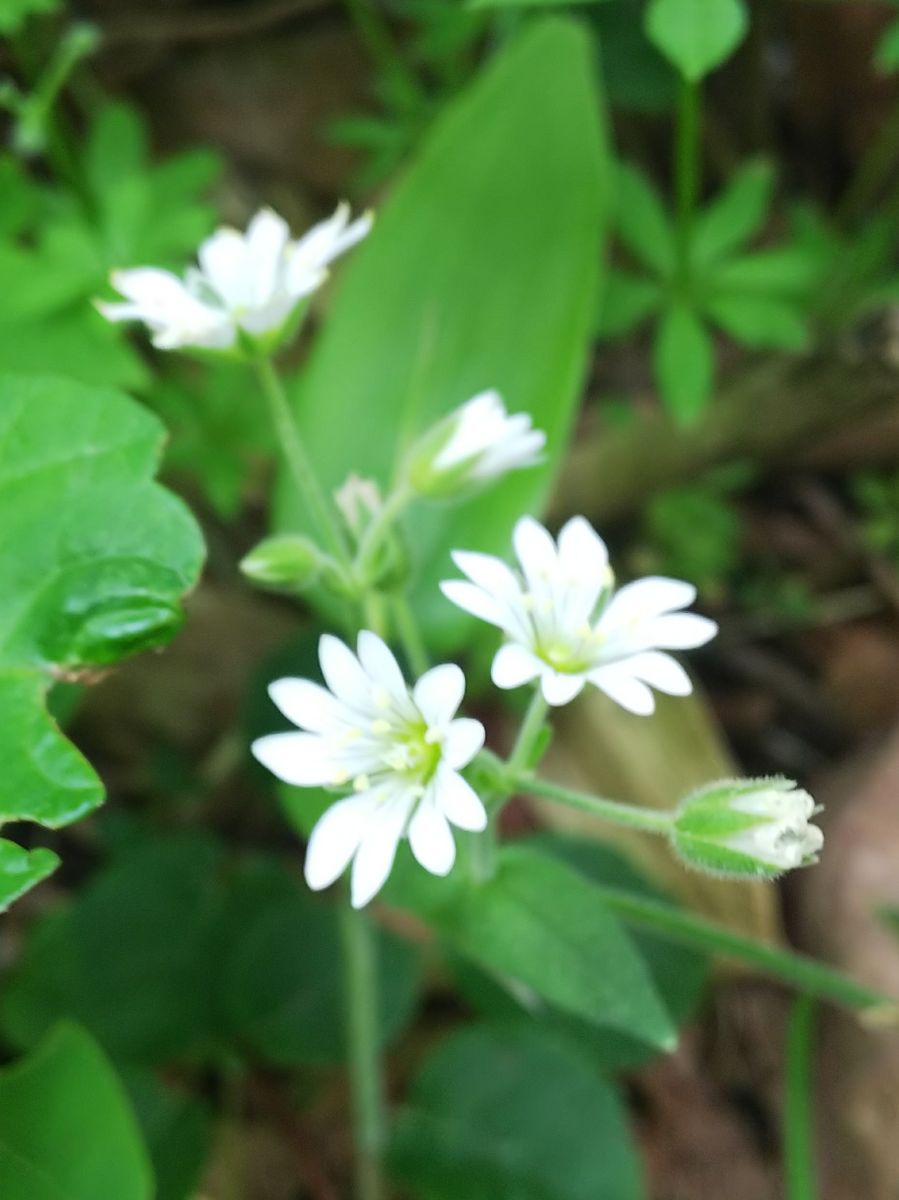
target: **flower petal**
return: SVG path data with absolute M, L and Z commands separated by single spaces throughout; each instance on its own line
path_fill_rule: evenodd
M 281 713 L 297 726 L 315 733 L 320 733 L 329 730 L 339 723 L 341 715 L 341 707 L 332 694 L 319 685 L 306 679 L 287 677 L 272 682 L 268 688 L 268 694 Z
M 251 277 L 248 281 L 254 304 L 260 308 L 269 305 L 279 287 L 279 274 L 284 263 L 285 251 L 289 238 L 289 228 L 286 222 L 271 209 L 263 208 L 255 215 L 248 226 L 245 238 L 246 251 L 249 261 L 249 270 Z
M 608 550 L 606 544 L 584 517 L 577 516 L 568 520 L 559 533 L 558 542 L 559 565 L 563 575 L 578 582 L 578 586 L 597 595 L 610 581 Z
M 692 683 L 687 673 L 681 665 L 669 655 L 659 651 L 645 651 L 627 659 L 626 664 L 629 671 L 637 678 L 657 689 L 670 695 L 685 696 L 692 692 Z
M 370 683 L 365 672 L 354 654 L 341 640 L 331 634 L 323 634 L 319 642 L 319 657 L 322 671 L 329 689 L 339 700 L 357 710 L 369 711 L 372 702 Z
M 445 764 L 440 764 L 434 780 L 434 790 L 435 798 L 447 819 L 454 825 L 465 830 L 477 832 L 485 829 L 488 822 L 487 813 L 481 800 L 469 783 L 460 775 Z
M 602 626 L 610 630 L 621 624 L 633 626 L 664 613 L 688 606 L 696 599 L 696 589 L 692 584 L 670 578 L 649 576 L 626 584 L 616 591 L 602 615 Z
M 409 825 L 409 840 L 413 855 L 424 868 L 434 875 L 444 876 L 450 872 L 455 860 L 455 844 L 447 819 L 433 798 L 426 797 L 419 804 Z
M 397 704 L 404 707 L 408 706 L 408 689 L 401 670 L 393 653 L 382 639 L 372 631 L 364 630 L 359 633 L 357 641 L 357 649 L 360 664 L 373 683 L 386 689 Z
M 589 674 L 589 680 L 620 706 L 637 715 L 650 715 L 655 710 L 655 701 L 651 690 L 645 683 L 629 674 L 625 663 L 617 663 L 592 670 Z
M 330 885 L 341 875 L 356 852 L 376 814 L 376 803 L 371 792 L 338 801 L 325 811 L 314 826 L 306 850 L 304 873 L 308 886 L 314 890 L 320 890 Z
M 382 800 L 369 823 L 354 859 L 351 883 L 351 901 L 354 908 L 363 907 L 376 895 L 386 881 L 391 871 L 400 839 L 415 799 L 407 792 L 394 795 L 390 800 Z
M 532 651 L 516 643 L 507 643 L 498 650 L 493 660 L 491 671 L 491 678 L 495 685 L 502 689 L 516 688 L 532 680 L 543 672 L 544 664 Z
M 468 764 L 482 748 L 485 740 L 485 730 L 480 721 L 472 718 L 457 718 L 450 723 L 442 744 L 442 759 L 450 768 L 460 769 Z
M 202 243 L 198 252 L 198 260 L 206 281 L 229 309 L 253 306 L 254 300 L 252 289 L 252 272 L 244 236 L 236 230 L 224 227 L 219 229 Z
M 517 521 L 513 531 L 513 546 L 531 592 L 539 593 L 545 588 L 547 579 L 556 575 L 558 570 L 558 558 L 556 545 L 551 535 L 546 528 L 530 516 L 524 516 Z
M 577 673 L 563 673 L 544 668 L 541 683 L 544 698 L 550 706 L 562 706 L 573 700 L 582 690 L 586 681 L 586 675 Z
M 412 692 L 414 703 L 429 726 L 442 726 L 452 719 L 462 701 L 465 687 L 465 678 L 461 668 L 454 664 L 444 664 L 430 669 L 417 681 Z
M 648 645 L 669 649 L 688 649 L 700 646 L 708 642 L 717 634 L 718 625 L 710 619 L 695 613 L 677 613 L 656 617 L 640 630 L 641 635 L 645 633 Z
M 290 732 L 267 735 L 257 739 L 251 745 L 251 752 L 265 767 L 283 781 L 294 786 L 305 787 L 328 785 L 334 783 L 337 766 L 326 746 L 324 739 L 315 734 Z
M 507 607 L 498 602 L 494 597 L 468 581 L 450 580 L 440 582 L 440 588 L 446 598 L 452 603 L 476 617 L 504 630 L 508 622 Z

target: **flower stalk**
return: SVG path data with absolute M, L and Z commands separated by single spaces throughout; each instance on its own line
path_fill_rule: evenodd
M 320 486 L 301 439 L 280 379 L 268 357 L 260 356 L 254 362 L 255 371 L 268 405 L 271 420 L 294 484 L 303 504 L 321 536 L 325 539 L 339 563 L 346 564 L 348 560 L 348 550 L 343 534 Z
M 355 1155 L 355 1200 L 384 1200 L 382 1162 L 385 1139 L 384 1107 L 378 1041 L 378 991 L 376 951 L 371 924 L 366 913 L 355 910 L 345 897 L 339 907 L 341 940 L 345 977 L 344 989 L 346 1010 L 347 1054 L 352 1095 Z
M 672 825 L 673 813 L 647 809 L 577 791 L 538 777 L 526 770 L 515 773 L 510 773 L 509 782 L 519 791 L 558 802 L 621 826 L 653 833 L 668 834 Z

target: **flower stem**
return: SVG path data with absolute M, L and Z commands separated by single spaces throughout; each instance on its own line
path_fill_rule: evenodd
M 786 1097 L 783 1132 L 784 1150 L 785 1193 L 789 1200 L 815 1200 L 818 1194 L 815 1175 L 812 1130 L 812 1106 L 811 1071 L 815 1010 L 815 1002 L 809 995 L 800 995 L 793 1004 L 788 1026 L 786 1056 Z
M 574 790 L 537 777 L 527 771 L 520 771 L 511 777 L 516 787 L 525 793 L 550 799 L 599 817 L 619 825 L 650 832 L 665 833 L 670 829 L 673 814 L 638 807 Z
M 377 983 L 376 957 L 372 926 L 365 912 L 354 910 L 346 897 L 340 905 L 340 926 L 345 978 L 347 1045 L 352 1094 L 355 1155 L 355 1200 L 384 1200 L 382 1161 L 385 1138 L 385 1127 L 378 1042 Z
M 266 356 L 254 360 L 256 373 L 267 400 L 272 423 L 294 483 L 308 514 L 340 563 L 347 566 L 349 559 L 347 544 L 335 515 L 330 507 L 300 438 L 283 386 L 270 360 Z
M 400 487 L 390 494 L 377 514 L 362 535 L 356 555 L 355 568 L 357 576 L 364 579 L 367 570 L 375 557 L 383 539 L 388 534 L 400 514 L 409 502 L 411 495 L 405 488 Z
M 534 690 L 507 763 L 509 769 L 514 772 L 519 772 L 533 765 L 530 760 L 533 749 L 543 730 L 548 707 L 539 686 Z
M 894 1026 L 899 1024 L 899 1007 L 893 999 L 870 989 L 828 966 L 799 954 L 749 938 L 707 919 L 664 902 L 619 888 L 596 884 L 597 889 L 611 910 L 629 924 L 654 931 L 679 944 L 702 949 L 754 967 L 766 974 L 779 979 L 816 997 L 834 1002 L 850 1009 L 867 1010 L 872 1022 Z
M 396 592 L 391 597 L 391 608 L 398 638 L 414 675 L 418 678 L 427 671 L 430 665 L 427 649 L 414 613 L 405 592 Z
M 698 82 L 682 77 L 679 84 L 675 146 L 675 161 L 674 165 L 677 223 L 677 240 L 680 272 L 683 278 L 687 278 L 690 242 L 699 184 L 699 140 L 700 94 Z

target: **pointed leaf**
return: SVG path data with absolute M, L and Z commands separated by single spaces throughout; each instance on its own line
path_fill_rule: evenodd
M 703 309 L 708 318 L 736 340 L 754 348 L 767 348 L 798 351 L 806 347 L 809 341 L 809 330 L 796 306 L 784 300 L 750 293 L 727 292 L 711 296 L 703 303 Z
M 690 255 L 694 266 L 700 269 L 725 257 L 755 236 L 760 231 L 770 206 L 774 183 L 774 173 L 771 164 L 761 161 L 747 163 L 736 172 L 723 191 L 698 215 L 693 228 L 690 243 Z
M 672 1048 L 676 1039 L 674 1028 L 638 952 L 600 901 L 595 886 L 566 864 L 526 847 L 506 847 L 500 852 L 497 872 L 487 881 L 474 887 L 458 873 L 442 881 L 424 875 L 419 868 L 396 869 L 385 892 L 387 899 L 421 913 L 450 945 L 492 973 L 512 980 L 551 1002 L 557 1008 L 600 1026 L 618 1030 L 660 1048 Z
M 694 422 L 707 405 L 711 395 L 714 372 L 714 353 L 710 336 L 700 320 L 692 310 L 682 305 L 674 305 L 663 315 L 656 333 L 654 348 L 654 368 L 657 384 L 665 404 L 677 422 L 685 426 Z
M 571 21 L 549 18 L 528 26 L 437 120 L 412 168 L 380 210 L 373 233 L 347 263 L 337 298 L 298 390 L 298 407 L 303 434 L 328 491 L 340 486 L 351 471 L 374 476 L 386 485 L 407 438 L 484 388 L 498 388 L 512 412 L 527 411 L 548 434 L 548 451 L 541 467 L 514 473 L 462 508 L 420 508 L 415 517 L 416 585 L 412 603 L 441 650 L 460 643 L 470 625 L 462 612 L 445 603 L 436 586 L 449 567 L 448 551 L 458 545 L 497 552 L 505 548 L 515 517 L 542 504 L 566 446 L 579 393 L 595 311 L 596 281 L 608 170 L 594 78 L 594 48 L 585 31 Z M 296 528 L 299 516 L 285 487 L 279 509 L 278 526 Z
M 600 336 L 609 339 L 623 336 L 637 328 L 660 304 L 662 295 L 661 289 L 657 281 L 614 270 L 609 270 L 601 299 L 598 332 Z
M 614 174 L 616 183 L 614 217 L 616 232 L 627 249 L 647 268 L 663 277 L 670 275 L 676 264 L 676 241 L 672 223 L 656 191 L 639 169 L 630 164 L 621 163 Z

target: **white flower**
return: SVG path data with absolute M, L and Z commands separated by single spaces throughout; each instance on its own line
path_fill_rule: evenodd
M 779 870 L 789 870 L 815 860 L 824 840 L 822 830 L 809 821 L 816 811 L 815 802 L 809 793 L 799 788 L 791 781 L 775 781 L 759 789 L 737 795 L 731 800 L 731 810 L 760 818 L 758 823 L 738 833 L 731 834 L 724 843 L 731 849 Z
M 790 779 L 770 778 L 753 780 L 728 780 L 706 785 L 688 796 L 681 804 L 675 816 L 671 831 L 674 848 L 689 864 L 723 875 L 773 877 L 785 871 L 816 862 L 824 840 L 823 831 L 810 821 L 819 810 L 811 796 Z
M 523 413 L 509 415 L 498 392 L 490 390 L 478 394 L 455 410 L 425 434 L 413 449 L 407 470 L 410 485 L 422 495 L 443 496 L 484 484 L 512 470 L 530 467 L 539 463 L 546 439 L 545 432 L 533 428 L 530 415 Z
M 298 787 L 352 787 L 354 793 L 334 803 L 315 824 L 307 849 L 305 872 L 308 885 L 316 891 L 333 883 L 352 861 L 352 904 L 361 908 L 379 891 L 390 873 L 400 838 L 407 835 L 415 859 L 432 874 L 446 875 L 454 864 L 455 846 L 449 824 L 474 832 L 486 828 L 487 815 L 476 793 L 459 773 L 483 746 L 484 728 L 477 720 L 454 717 L 465 690 L 461 668 L 450 663 L 429 669 L 410 690 L 391 651 L 376 634 L 363 630 L 358 639 L 356 655 L 338 638 L 324 634 L 319 645 L 320 664 L 329 690 L 304 679 L 286 678 L 274 682 L 268 691 L 280 710 L 305 732 L 272 734 L 254 741 L 253 754 L 281 780 Z
M 314 292 L 327 276 L 327 264 L 368 234 L 373 219 L 368 214 L 350 224 L 348 205 L 341 204 L 332 217 L 318 224 L 297 241 L 291 241 L 288 225 L 271 210 L 262 209 L 251 221 L 245 234 L 222 227 L 200 245 L 198 255 L 199 267 L 190 268 L 183 280 L 165 269 L 145 267 L 113 272 L 110 280 L 125 302 L 97 302 L 98 310 L 110 321 L 140 320 L 153 332 L 153 344 L 164 350 L 185 346 L 223 350 L 233 347 L 241 333 L 254 339 L 280 330 L 302 298 Z
M 481 553 L 454 551 L 452 559 L 469 580 L 442 582 L 442 591 L 453 603 L 503 630 L 508 640 L 493 658 L 492 679 L 499 688 L 513 688 L 538 678 L 548 704 L 567 704 L 590 682 L 633 713 L 650 714 L 655 706 L 650 686 L 674 695 L 689 695 L 692 686 L 684 669 L 661 649 L 685 649 L 701 645 L 714 636 L 718 626 L 704 616 L 678 611 L 696 599 L 692 584 L 655 576 L 631 582 L 616 592 L 605 544 L 582 516 L 567 521 L 556 543 L 545 528 L 528 516 L 515 525 L 513 540 L 522 574 L 516 574 L 501 560 Z

